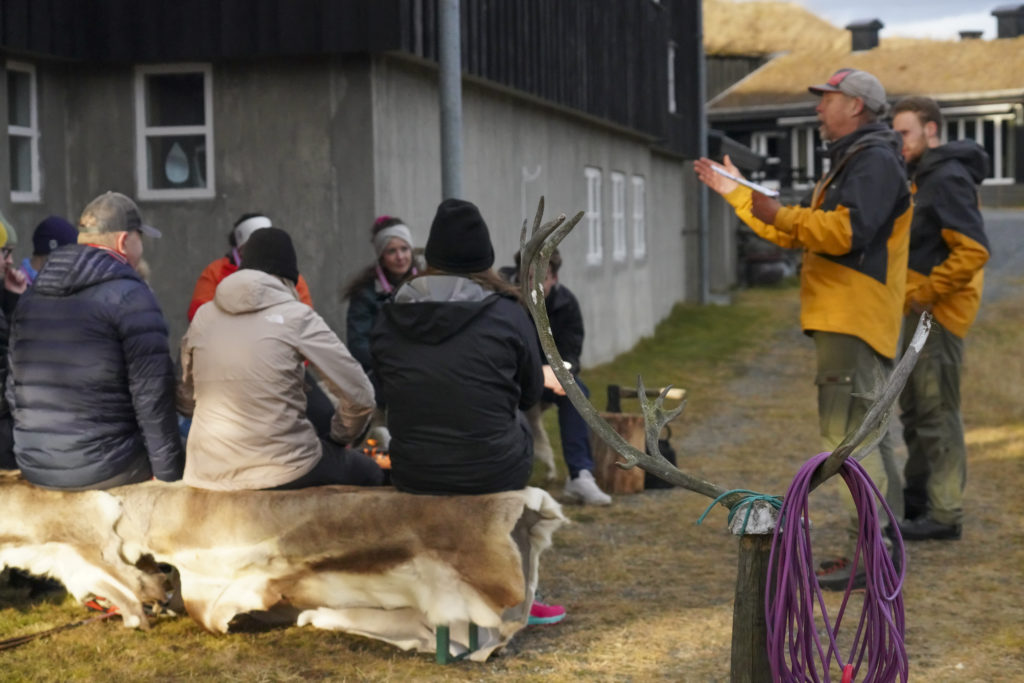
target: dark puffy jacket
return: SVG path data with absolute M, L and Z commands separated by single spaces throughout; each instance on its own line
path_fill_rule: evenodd
M 528 480 L 532 466 L 532 441 L 524 422 L 519 421 L 518 412 L 538 402 L 544 384 L 534 328 L 525 310 L 513 299 L 486 290 L 468 278 L 434 274 L 409 281 L 396 292 L 394 302 L 384 304 L 371 338 L 371 350 L 381 392 L 388 407 L 388 425 L 391 435 L 392 482 L 401 490 L 417 493 L 481 494 L 522 488 Z
M 150 289 L 124 260 L 111 251 L 83 245 L 69 245 L 53 252 L 34 284 L 22 297 L 11 323 L 7 396 L 14 417 L 15 455 L 26 480 L 51 488 L 81 488 L 110 479 L 131 468 L 148 455 L 152 471 L 159 480 L 172 481 L 182 478 L 184 455 L 177 426 L 174 373 L 168 347 L 166 322 Z

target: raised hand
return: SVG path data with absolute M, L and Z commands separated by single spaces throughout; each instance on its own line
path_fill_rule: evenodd
M 700 158 L 694 162 L 694 167 L 699 179 L 712 189 L 724 196 L 738 187 L 738 183 L 723 176 L 713 171 L 713 167 L 718 167 L 737 177 L 743 177 L 739 170 L 731 161 L 728 155 L 724 155 L 722 165 L 717 163 L 705 157 Z

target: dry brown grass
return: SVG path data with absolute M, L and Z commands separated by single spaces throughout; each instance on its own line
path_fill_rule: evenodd
M 114 620 L 74 630 L 0 655 L 7 680 L 173 680 L 282 681 L 317 680 L 392 681 L 424 680 L 623 681 L 660 680 L 706 682 L 728 680 L 737 541 L 725 530 L 725 513 L 719 508 L 700 527 L 694 524 L 709 501 L 695 494 L 674 490 L 619 497 L 609 509 L 566 508 L 574 523 L 560 531 L 542 566 L 542 588 L 547 598 L 567 605 L 570 615 L 561 625 L 523 631 L 506 652 L 483 664 L 435 665 L 428 656 L 400 652 L 390 646 L 343 634 L 296 628 L 223 636 L 208 635 L 187 619 L 161 620 L 150 633 L 126 631 Z M 1024 504 L 1018 490 L 1024 479 L 1024 426 L 1019 343 L 1024 317 L 1024 295 L 988 306 L 969 341 L 965 401 L 971 460 L 964 540 L 951 543 L 920 543 L 908 546 L 909 570 L 905 593 L 912 681 L 1017 681 L 1024 666 L 1024 584 L 1020 570 L 1024 563 Z M 725 366 L 705 363 L 681 370 L 692 398 L 674 439 L 682 467 L 721 484 L 781 494 L 817 445 L 811 343 L 795 330 L 796 290 L 744 292 L 738 304 L 767 310 L 777 321 Z M 29 602 L 11 593 L 0 595 L 0 637 L 80 618 L 83 611 L 72 603 Z M 816 549 L 826 555 L 842 524 L 833 492 L 821 489 L 812 496 L 816 517 Z

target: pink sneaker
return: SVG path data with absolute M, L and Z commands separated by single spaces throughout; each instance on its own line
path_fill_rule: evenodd
M 531 605 L 530 614 L 528 621 L 528 625 L 549 625 L 557 623 L 564 619 L 566 615 L 566 609 L 559 605 L 549 605 L 536 601 Z

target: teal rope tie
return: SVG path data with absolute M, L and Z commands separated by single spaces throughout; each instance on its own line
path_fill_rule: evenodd
M 734 516 L 741 507 L 747 507 L 740 534 L 745 534 L 748 522 L 753 509 L 753 503 L 760 501 L 766 502 L 777 510 L 781 510 L 782 502 L 781 497 L 764 494 L 744 489 L 734 489 L 725 492 L 712 501 L 699 518 L 695 524 L 700 525 L 713 508 L 724 498 L 734 493 L 747 494 L 745 498 L 729 509 L 727 524 L 731 527 Z

